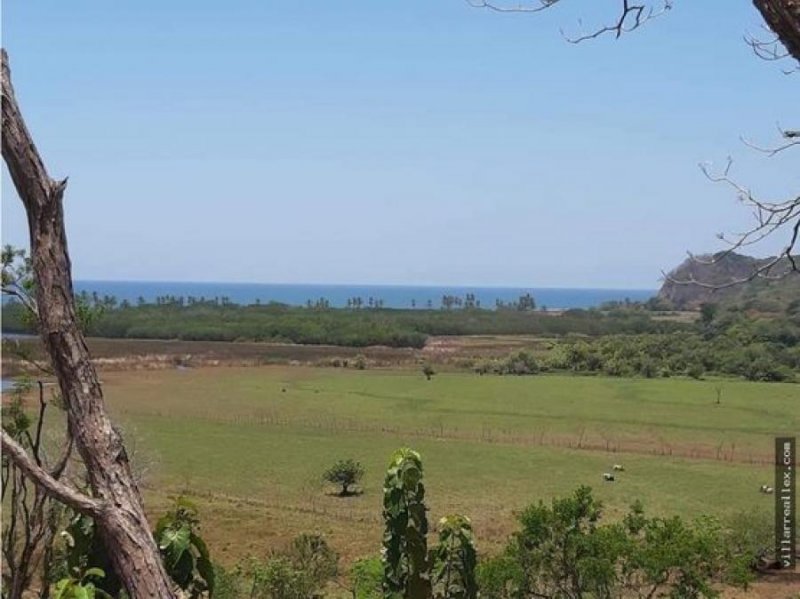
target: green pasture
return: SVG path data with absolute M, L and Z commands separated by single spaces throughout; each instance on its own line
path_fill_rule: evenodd
M 580 484 L 590 484 L 606 503 L 610 515 L 618 514 L 637 498 L 651 511 L 666 514 L 725 514 L 740 510 L 771 509 L 771 498 L 758 492 L 759 485 L 772 482 L 771 451 L 774 435 L 800 431 L 800 386 L 727 380 L 699 381 L 676 379 L 653 380 L 555 376 L 507 377 L 445 373 L 428 381 L 419 373 L 406 371 L 350 370 L 291 367 L 260 367 L 104 374 L 105 392 L 113 411 L 148 464 L 147 491 L 156 497 L 183 491 L 208 499 L 218 520 L 224 510 L 227 525 L 244 530 L 264 516 L 275 539 L 306 526 L 327 530 L 358 554 L 377 546 L 380 532 L 381 486 L 384 467 L 394 448 L 409 444 L 423 454 L 432 519 L 457 511 L 472 516 L 486 544 L 499 543 L 513 528 L 515 512 L 530 502 L 568 493 Z M 362 462 L 367 470 L 362 497 L 334 498 L 320 482 L 320 474 L 336 459 L 351 457 Z M 605 483 L 601 476 L 616 462 L 626 467 L 614 483 Z

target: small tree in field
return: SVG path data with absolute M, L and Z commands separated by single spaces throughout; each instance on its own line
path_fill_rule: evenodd
M 364 474 L 364 470 L 360 463 L 348 458 L 347 460 L 339 460 L 322 475 L 324 480 L 333 484 L 341 485 L 341 490 L 339 494 L 342 498 L 351 494 L 350 487 L 357 484 L 362 478 Z

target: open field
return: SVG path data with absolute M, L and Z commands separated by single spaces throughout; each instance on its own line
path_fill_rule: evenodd
M 163 340 L 153 339 L 111 339 L 92 337 L 86 339 L 95 365 L 102 370 L 125 370 L 170 369 L 180 364 L 195 367 L 224 365 L 231 366 L 244 366 L 276 364 L 330 365 L 335 359 L 351 361 L 362 354 L 369 364 L 375 366 L 407 366 L 423 360 L 442 365 L 455 363 L 459 360 L 502 357 L 515 350 L 526 350 L 538 353 L 552 343 L 552 339 L 522 335 L 477 335 L 473 336 L 431 336 L 423 349 L 374 346 L 362 348 L 327 345 L 304 345 L 285 343 Z M 28 372 L 36 375 L 37 369 L 12 355 L 4 355 L 2 363 L 3 377 L 12 377 Z M 44 359 L 44 352 L 38 337 L 22 337 L 14 340 L 28 355 L 37 359 Z
M 757 492 L 760 484 L 772 482 L 771 449 L 775 434 L 800 431 L 800 408 L 797 385 L 745 383 L 737 381 L 645 380 L 558 376 L 504 377 L 449 373 L 437 375 L 430 382 L 413 370 L 350 370 L 272 366 L 256 368 L 225 368 L 103 373 L 103 384 L 113 412 L 135 444 L 137 459 L 146 469 L 146 491 L 152 512 L 160 511 L 170 494 L 185 492 L 200 499 L 205 531 L 219 559 L 229 563 L 248 553 L 263 554 L 301 531 L 316 530 L 325 533 L 346 560 L 378 552 L 381 532 L 381 483 L 387 458 L 396 447 L 410 445 L 423 453 L 432 522 L 447 513 L 462 512 L 473 517 L 481 550 L 497 549 L 514 526 L 514 512 L 533 501 L 568 493 L 581 483 L 593 486 L 614 516 L 639 497 L 652 512 L 691 515 L 771 508 L 772 499 Z M 320 475 L 336 458 L 356 458 L 367 468 L 363 495 L 344 499 L 335 497 L 320 482 Z M 613 463 L 623 463 L 627 471 L 613 484 L 603 483 L 602 474 Z M 716 405 L 716 387 L 722 384 L 721 404 Z

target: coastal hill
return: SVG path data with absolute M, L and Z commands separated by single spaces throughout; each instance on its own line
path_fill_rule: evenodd
M 687 259 L 669 273 L 658 294 L 658 299 L 676 309 L 685 310 L 697 309 L 704 303 L 735 303 L 743 307 L 768 312 L 781 312 L 794 300 L 800 299 L 800 273 L 792 272 L 788 259 L 783 259 L 771 269 L 769 276 L 786 275 L 776 279 L 761 277 L 746 281 L 755 272 L 775 258 L 759 258 L 733 253 L 725 255 L 721 254 L 708 254 Z M 682 284 L 681 282 L 694 280 L 702 284 Z M 736 281 L 744 281 L 733 286 L 721 287 Z M 711 288 L 705 285 L 717 286 Z

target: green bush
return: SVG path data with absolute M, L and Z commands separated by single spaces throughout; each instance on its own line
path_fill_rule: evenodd
M 217 572 L 224 572 L 224 596 L 215 592 L 214 596 L 223 598 L 246 597 L 250 599 L 307 599 L 321 593 L 325 586 L 338 572 L 338 555 L 330 547 L 322 536 L 315 534 L 302 534 L 294 539 L 289 548 L 285 551 L 274 554 L 264 560 L 253 558 L 246 559 L 230 572 L 218 567 Z
M 352 588 L 352 592 L 355 599 L 381 599 L 383 596 L 382 584 L 383 576 L 383 564 L 379 557 L 372 558 L 363 558 L 355 561 L 350 572 L 350 577 Z
M 755 573 L 760 561 L 770 558 L 774 552 L 774 521 L 772 516 L 769 512 L 749 511 L 737 513 L 729 517 L 724 523 L 723 544 L 726 554 L 726 567 L 725 578 L 728 583 L 747 588 L 750 583 L 755 580 Z
M 520 590 L 523 586 L 524 572 L 518 560 L 507 552 L 501 555 L 484 559 L 479 562 L 476 572 L 477 583 L 480 590 L 480 596 L 484 599 L 515 599 L 520 596 Z
M 602 504 L 594 498 L 589 487 L 579 487 L 571 497 L 556 499 L 549 505 L 540 502 L 525 509 L 520 516 L 520 530 L 514 534 L 502 555 L 482 562 L 477 571 L 482 596 L 496 599 L 538 597 L 576 597 L 588 599 L 604 599 L 621 596 L 664 596 L 694 599 L 716 597 L 712 581 L 724 571 L 723 538 L 719 524 L 712 519 L 700 519 L 691 523 L 678 518 L 648 518 L 639 504 L 634 504 L 622 523 L 602 524 Z

